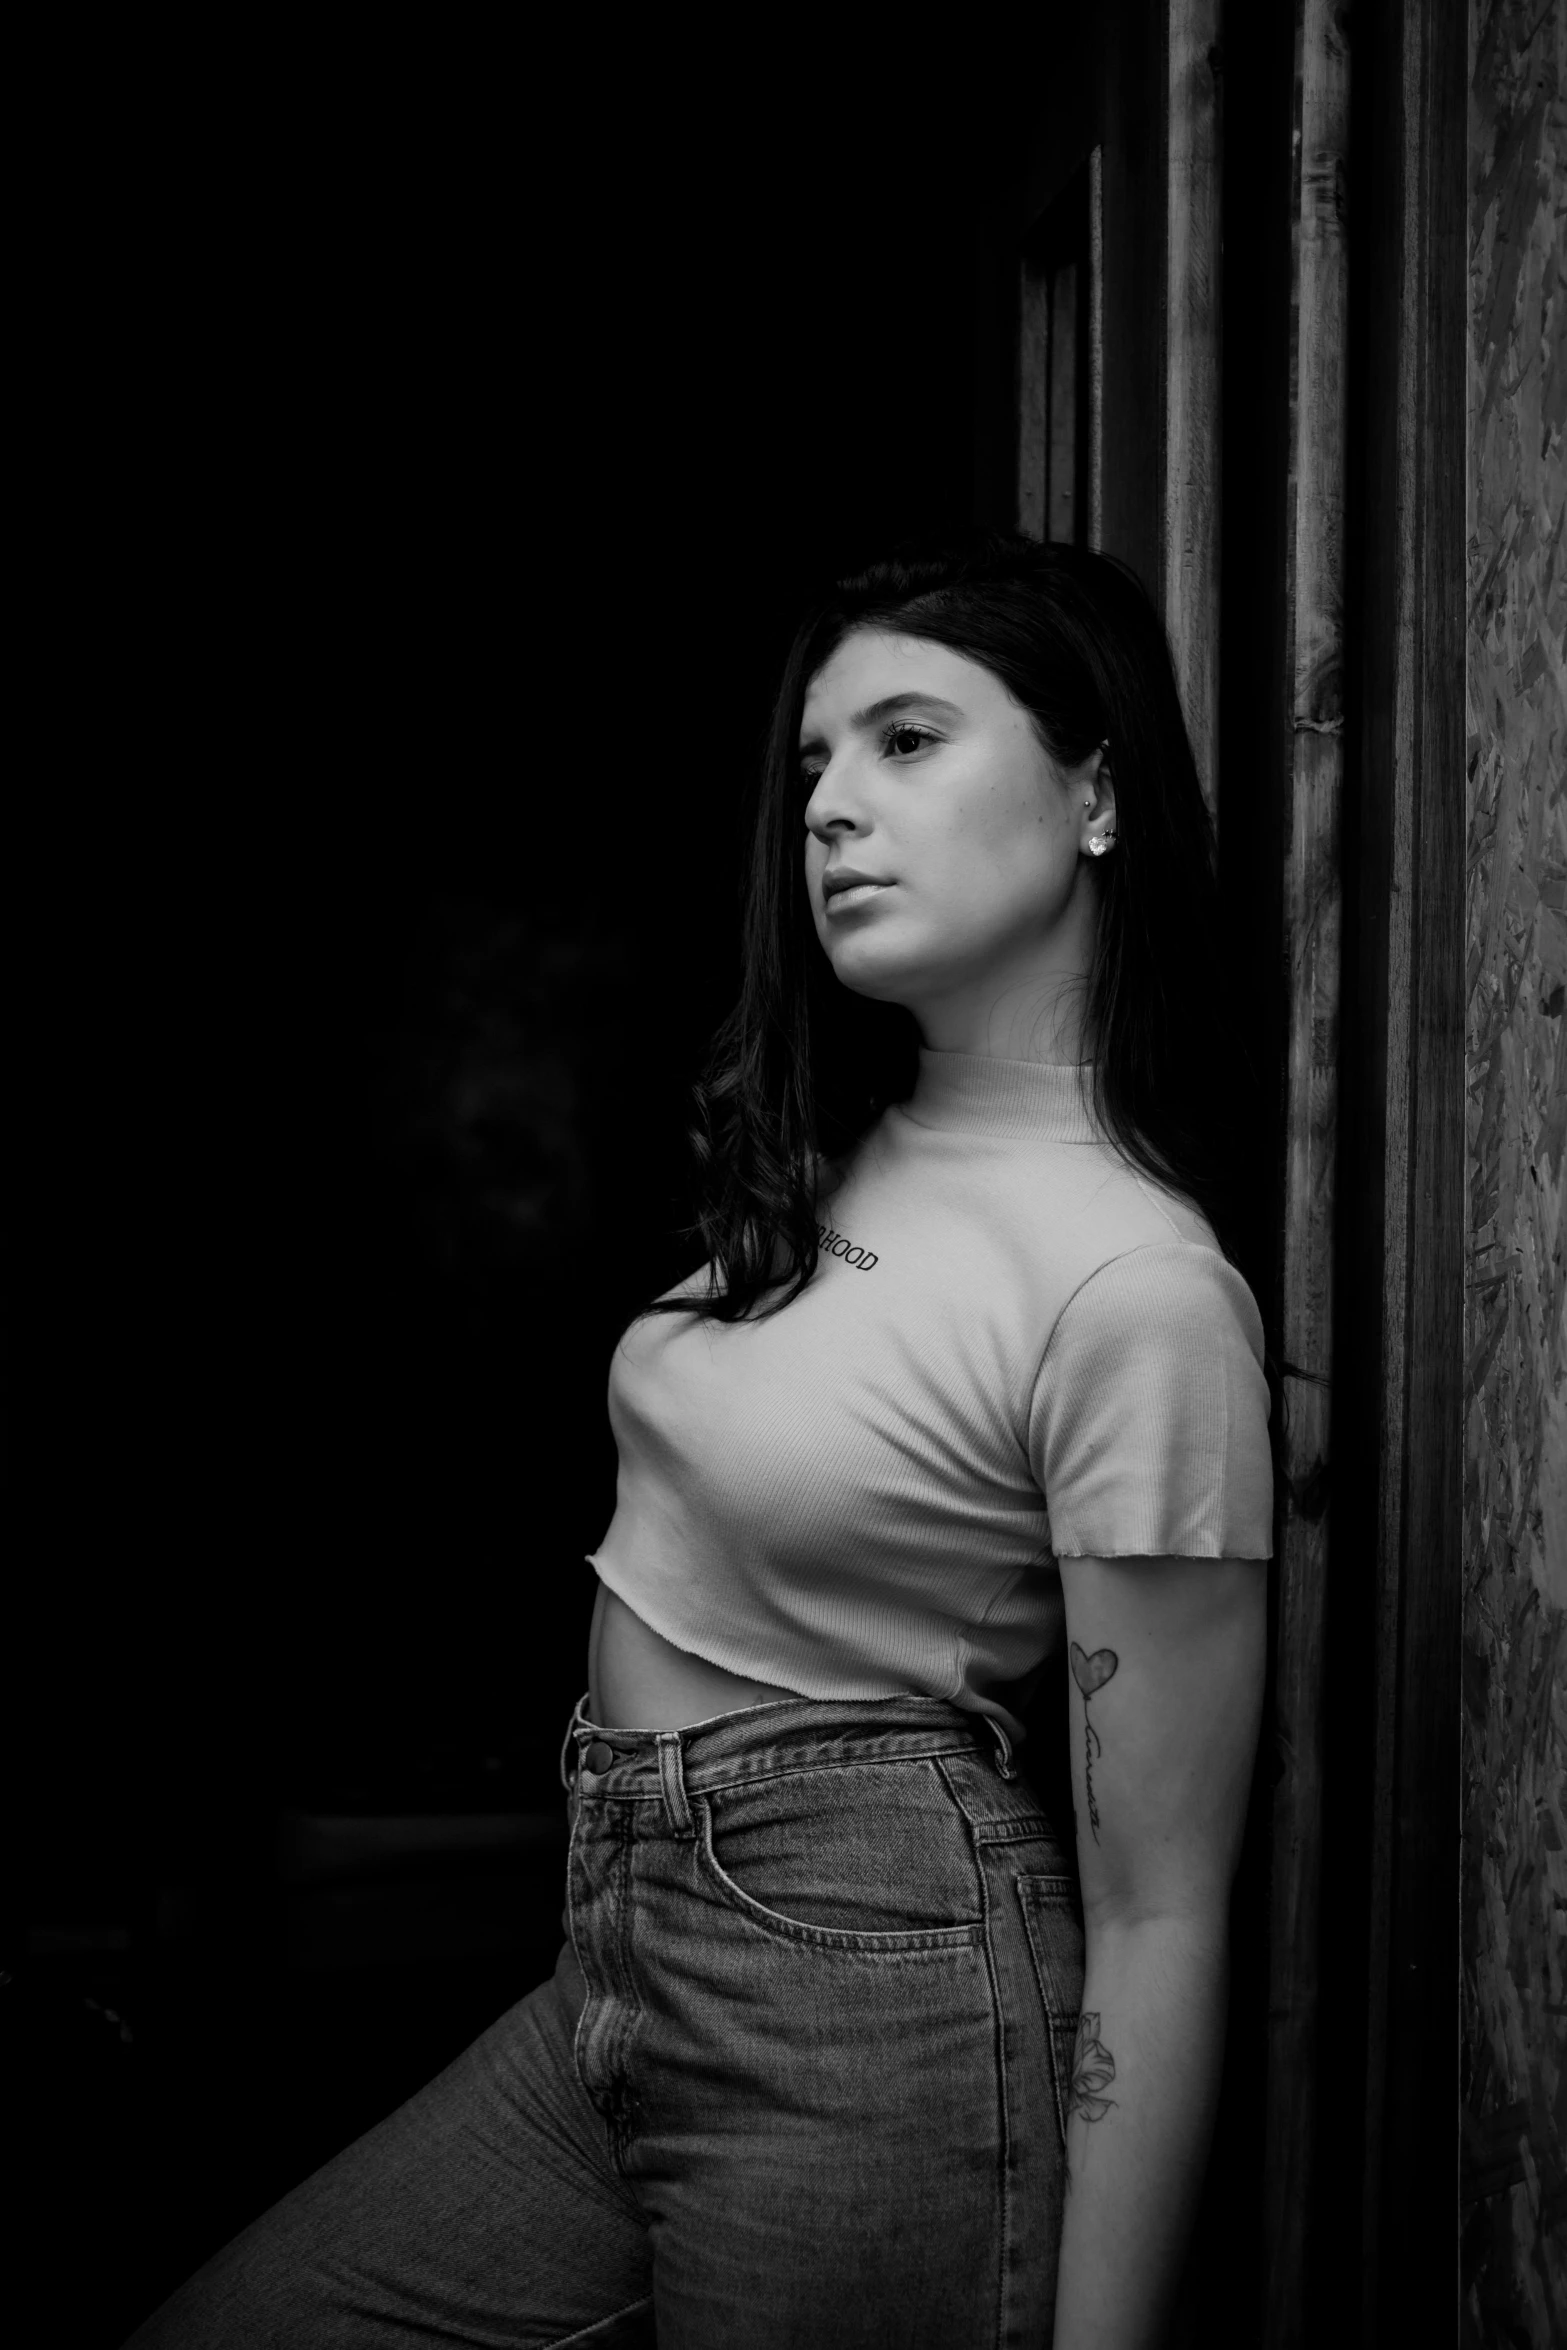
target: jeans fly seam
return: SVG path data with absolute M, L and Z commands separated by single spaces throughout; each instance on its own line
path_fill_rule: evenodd
M 579 1859 L 578 1841 L 582 1831 L 583 1812 L 579 1802 L 568 1846 L 566 1887 L 567 1892 L 565 1920 L 570 1943 L 583 1979 L 585 1994 L 572 2034 L 572 2052 L 573 2068 L 584 2092 L 591 2096 L 585 2065 L 588 2021 L 593 2005 L 593 1983 L 585 1962 L 583 1949 L 578 1930 L 576 1884 Z
M 632 1952 L 634 1837 L 625 1833 L 623 1823 L 617 1838 L 615 1948 L 623 2015 L 613 2035 L 611 2077 L 616 2100 L 615 2153 L 617 2168 L 623 2169 L 633 2125 L 632 2109 L 631 2050 L 642 2013 Z

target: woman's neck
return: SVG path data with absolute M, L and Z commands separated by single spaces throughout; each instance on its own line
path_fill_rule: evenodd
M 1080 972 L 1063 973 L 1054 987 L 1042 987 L 1037 976 L 1028 983 L 1005 991 L 953 997 L 927 1005 L 912 1006 L 922 1042 L 927 1050 L 1017 1062 L 1035 1062 L 1053 1066 L 1074 1066 L 1086 1059 L 1084 1009 L 1087 982 Z
M 1072 899 L 1045 935 L 1016 943 L 1004 960 L 945 988 L 937 987 L 909 1005 L 926 1049 L 1011 1061 L 1032 1061 L 1054 1066 L 1079 1064 L 1090 1054 L 1085 1009 L 1096 934 L 1097 905 L 1090 888 L 1081 879 Z

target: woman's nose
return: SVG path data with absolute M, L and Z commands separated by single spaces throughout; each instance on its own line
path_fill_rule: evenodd
M 805 821 L 810 833 L 824 842 L 844 832 L 854 832 L 864 828 L 864 818 L 849 779 L 847 767 L 835 764 L 821 771 L 806 806 Z

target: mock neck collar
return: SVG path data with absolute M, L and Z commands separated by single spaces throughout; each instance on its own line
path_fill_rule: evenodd
M 1091 1108 L 1089 1065 L 1053 1065 L 921 1049 L 917 1085 L 902 1110 L 914 1122 L 930 1129 L 1074 1143 L 1101 1140 Z

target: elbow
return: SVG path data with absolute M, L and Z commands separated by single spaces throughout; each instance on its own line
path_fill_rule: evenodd
M 1182 1886 L 1117 1886 L 1090 1894 L 1085 1891 L 1084 1908 L 1085 1935 L 1090 1950 L 1097 1944 L 1127 1940 L 1154 1940 L 1172 1947 L 1227 1950 L 1229 1934 L 1230 1888 L 1227 1879 Z

